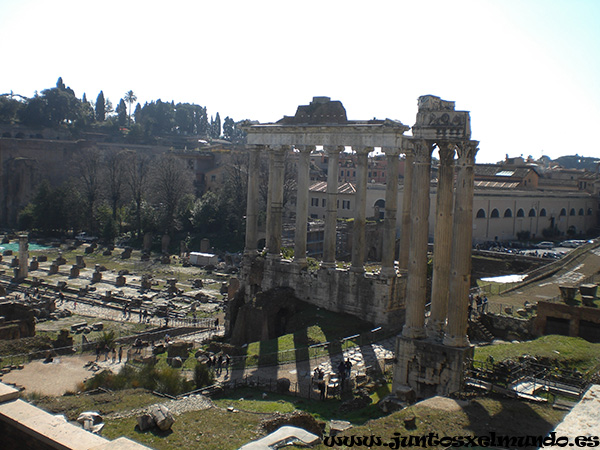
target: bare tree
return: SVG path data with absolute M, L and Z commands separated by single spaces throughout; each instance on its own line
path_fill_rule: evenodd
M 159 158 L 154 166 L 152 173 L 152 187 L 154 194 L 154 204 L 159 207 L 162 214 L 162 222 L 165 230 L 168 234 L 172 234 L 175 227 L 176 215 L 181 201 L 185 195 L 193 192 L 193 173 L 184 162 L 171 155 L 164 155 Z
M 125 152 L 118 152 L 114 150 L 110 150 L 104 154 L 104 176 L 107 195 L 112 209 L 112 215 L 114 220 L 117 221 L 117 212 L 122 200 L 124 189 L 124 180 L 125 170 L 124 166 Z
M 79 183 L 86 203 L 88 226 L 89 230 L 94 233 L 96 232 L 95 211 L 96 204 L 100 196 L 101 181 L 101 163 L 98 150 L 94 148 L 87 151 L 81 154 L 77 162 L 80 174 Z
M 151 159 L 146 155 L 138 152 L 128 151 L 124 156 L 126 161 L 124 165 L 125 181 L 129 189 L 130 194 L 136 206 L 136 227 L 138 238 L 141 237 L 142 232 L 141 228 L 142 218 L 142 204 L 148 192 L 151 164 Z

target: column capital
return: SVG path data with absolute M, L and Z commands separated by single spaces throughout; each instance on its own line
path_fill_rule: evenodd
M 385 155 L 389 157 L 397 157 L 399 156 L 401 152 L 401 148 L 397 147 L 383 147 L 382 150 Z
M 446 166 L 450 166 L 454 163 L 454 159 L 456 146 L 456 143 L 448 141 L 446 141 L 437 144 L 439 152 L 440 161 L 440 165 Z
M 414 156 L 415 147 L 414 145 L 414 141 L 411 139 L 406 138 L 402 140 L 402 145 L 401 150 L 406 156 L 410 156 L 410 155 Z
M 475 161 L 475 157 L 478 150 L 479 141 L 472 140 L 470 141 L 463 141 L 457 144 L 457 152 L 458 160 L 459 164 L 464 165 L 474 165 Z
M 414 141 L 414 150 L 415 164 L 431 164 L 431 156 L 434 146 L 434 142 L 426 140 L 420 139 Z
M 310 153 L 315 150 L 316 146 L 314 145 L 299 145 L 294 147 L 301 153 Z
M 325 145 L 324 148 L 325 152 L 328 156 L 331 155 L 336 155 L 344 151 L 345 147 L 340 145 L 336 146 L 337 145 Z
M 362 146 L 353 146 L 352 148 L 357 154 L 362 155 L 368 155 L 372 150 L 373 152 L 374 147 Z

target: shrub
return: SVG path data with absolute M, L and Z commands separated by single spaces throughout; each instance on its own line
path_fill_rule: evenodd
M 198 389 L 203 387 L 212 385 L 214 382 L 214 376 L 213 374 L 206 365 L 202 363 L 197 363 L 194 369 L 194 380 L 196 388 Z

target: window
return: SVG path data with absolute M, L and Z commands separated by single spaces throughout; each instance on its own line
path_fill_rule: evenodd
M 528 214 L 529 217 L 534 217 L 536 216 L 536 212 L 534 208 L 531 208 Z
M 320 206 L 319 205 L 319 199 L 314 197 L 312 198 L 311 199 L 311 206 L 316 207 Z
M 582 208 L 581 207 L 578 214 L 579 216 L 583 216 L 585 215 L 584 213 L 584 209 Z
M 350 200 L 343 200 L 342 203 L 342 209 L 350 209 Z
M 570 216 L 575 216 L 576 214 L 576 212 L 574 208 L 573 207 L 570 211 Z
M 506 209 L 504 213 L 504 218 L 511 218 L 512 216 L 512 210 L 510 209 Z
M 561 210 L 559 216 L 566 216 L 566 209 L 564 208 L 562 209 Z
M 476 215 L 476 218 L 484 218 L 486 217 L 484 209 L 479 209 Z
M 587 215 L 590 216 L 592 215 L 592 210 L 593 209 L 589 208 L 587 210 Z
M 211 182 L 215 182 L 216 180 L 216 175 L 211 175 Z
M 354 169 L 353 174 L 352 176 L 355 177 L 356 176 L 356 172 Z
M 517 217 L 524 217 L 524 211 L 523 209 L 519 209 L 517 213 Z
M 327 199 L 323 198 L 321 204 L 322 207 L 324 208 L 326 205 L 326 200 Z
M 539 217 L 546 217 L 547 213 L 545 209 L 546 208 L 542 208 L 539 215 L 541 216 Z
M 499 213 L 498 209 L 494 208 L 491 213 L 490 217 L 493 218 L 499 218 Z

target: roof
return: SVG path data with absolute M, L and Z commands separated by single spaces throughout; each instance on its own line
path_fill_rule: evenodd
M 532 171 L 537 173 L 535 167 L 513 167 L 495 164 L 476 164 L 474 169 L 475 177 L 500 177 L 523 178 L 529 174 Z
M 338 185 L 338 194 L 356 194 L 356 188 L 352 183 L 346 182 Z M 317 182 L 310 186 L 309 191 L 312 192 L 318 192 L 327 193 L 327 181 L 321 181 Z
M 518 182 L 506 182 L 496 181 L 476 180 L 474 183 L 475 187 L 480 188 L 508 189 L 513 189 L 518 187 L 520 183 Z

